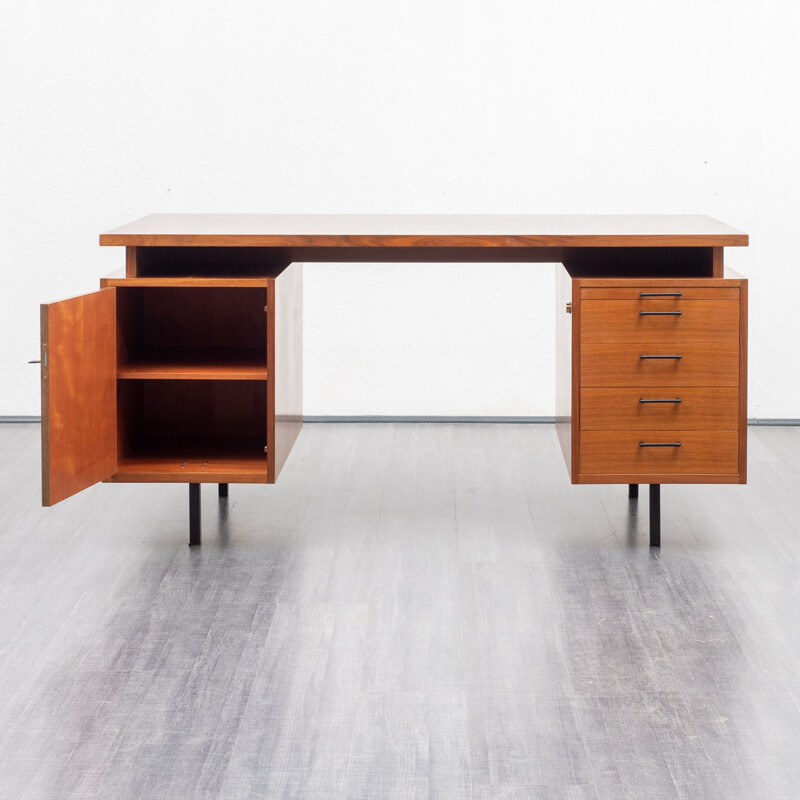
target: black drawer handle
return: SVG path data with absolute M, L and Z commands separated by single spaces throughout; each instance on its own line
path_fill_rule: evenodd
M 641 297 L 681 297 L 683 293 L 679 291 L 677 292 L 640 292 L 639 295 Z
M 639 314 L 643 316 L 678 316 L 682 315 L 682 311 L 640 311 Z
M 681 447 L 681 442 L 662 443 L 658 443 L 640 442 L 639 445 L 641 447 Z
M 642 359 L 678 359 L 678 360 L 682 359 L 682 355 L 678 354 L 673 355 L 640 355 L 639 358 Z
M 667 399 L 650 399 L 640 398 L 639 401 L 641 404 L 662 403 L 672 403 L 679 404 L 682 402 L 681 398 Z

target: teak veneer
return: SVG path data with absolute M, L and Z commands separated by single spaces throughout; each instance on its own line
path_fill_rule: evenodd
M 190 543 L 199 543 L 199 483 L 219 483 L 224 497 L 230 482 L 275 483 L 302 427 L 302 261 L 431 262 L 560 262 L 557 327 L 557 429 L 572 483 L 651 483 L 651 545 L 660 543 L 659 484 L 681 482 L 744 483 L 746 474 L 747 280 L 724 272 L 724 247 L 748 245 L 747 235 L 706 216 L 339 215 L 196 215 L 155 214 L 100 235 L 100 245 L 125 247 L 125 272 L 102 279 L 99 292 L 42 306 L 42 396 L 43 504 L 52 505 L 99 481 L 124 482 L 181 482 L 190 484 Z

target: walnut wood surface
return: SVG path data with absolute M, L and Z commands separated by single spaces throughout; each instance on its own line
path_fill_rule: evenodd
M 556 298 L 555 321 L 556 359 L 555 403 L 556 417 L 555 428 L 570 478 L 576 477 L 578 465 L 577 459 L 579 430 L 578 426 L 579 418 L 574 407 L 577 403 L 578 390 L 572 388 L 579 386 L 576 370 L 579 364 L 578 358 L 573 349 L 578 347 L 577 327 L 574 322 L 579 312 L 579 289 L 572 290 L 577 283 L 571 279 L 566 269 L 562 268 L 556 271 Z M 571 307 L 571 315 L 567 310 Z
M 736 290 L 744 279 L 741 275 L 730 268 L 726 268 L 724 277 L 694 277 L 686 275 L 673 276 L 668 279 L 644 274 L 633 276 L 617 276 L 610 274 L 603 276 L 586 276 L 576 275 L 572 277 L 579 277 L 582 291 L 589 289 L 600 289 L 604 291 L 611 289 L 622 289 L 629 292 L 644 290 L 660 291 L 681 290 L 687 292 L 691 289 L 711 289 Z M 720 296 L 714 295 L 721 299 L 725 299 L 724 292 Z
M 747 279 L 740 279 L 740 320 L 739 343 L 739 464 L 740 483 L 745 484 L 747 480 L 747 413 L 748 391 L 748 283 Z
M 266 277 L 206 277 L 202 276 L 176 277 L 126 277 L 122 274 L 101 278 L 100 283 L 101 287 L 134 287 L 161 288 L 165 287 L 222 288 L 267 288 L 269 278 Z
M 651 307 L 656 310 L 660 303 L 666 308 L 680 308 L 680 303 L 689 300 L 739 300 L 739 290 L 738 286 L 713 287 L 692 285 L 688 286 L 682 280 L 671 283 L 660 281 L 655 286 L 638 280 L 631 286 L 631 280 L 627 281 L 628 285 L 615 287 L 606 285 L 599 287 L 586 287 L 586 280 L 581 280 L 581 296 L 583 300 L 635 300 L 644 303 L 657 303 Z M 641 292 L 681 292 L 680 298 L 663 297 L 659 298 L 641 298 Z M 642 304 L 641 308 L 648 307 Z M 673 305 L 663 305 L 669 303 Z
M 579 302 L 573 302 L 574 331 L 580 331 L 579 346 L 572 356 L 579 360 L 579 387 L 574 396 L 573 448 L 578 442 L 578 454 L 573 456 L 572 479 L 577 483 L 746 482 L 746 368 L 747 282 L 730 271 L 724 282 L 718 278 L 665 280 L 577 278 Z M 656 441 L 681 440 L 681 448 L 638 448 L 638 440 Z M 640 317 L 639 310 L 681 310 L 681 317 Z M 681 291 L 681 297 L 639 298 L 639 291 Z M 640 404 L 639 399 L 665 399 L 681 397 L 681 404 Z M 681 360 L 641 360 L 639 355 L 667 355 L 680 354 Z
M 671 346 L 691 342 L 711 342 L 718 344 L 739 341 L 739 300 L 687 300 L 683 298 L 656 298 L 621 300 L 588 300 L 582 294 L 581 339 L 584 344 L 606 342 L 667 343 Z M 680 316 L 661 316 L 663 312 L 680 312 Z
M 267 455 L 258 453 L 231 455 L 230 453 L 216 456 L 208 455 L 204 458 L 187 458 L 161 454 L 157 451 L 147 456 L 133 456 L 124 458 L 119 464 L 117 472 L 109 478 L 109 482 L 154 482 L 177 483 L 191 482 L 204 483 L 267 483 Z
M 580 367 L 580 386 L 585 387 L 599 386 L 636 387 L 717 386 L 737 386 L 739 381 L 739 340 L 716 345 L 712 343 L 664 344 L 585 344 L 581 346 Z M 644 354 L 649 355 L 679 354 L 683 357 L 679 360 L 644 360 L 639 357 Z
M 125 359 L 117 368 L 117 378 L 122 379 L 175 380 L 267 380 L 266 352 L 261 350 L 208 348 L 204 349 L 159 349 L 140 351 L 137 357 Z
M 615 430 L 638 429 L 663 430 L 739 430 L 739 391 L 737 387 L 690 387 L 682 386 L 669 389 L 644 387 L 604 388 L 583 388 L 580 393 L 580 425 L 582 430 Z M 651 400 L 680 399 L 681 403 L 640 403 L 641 399 Z
M 152 246 L 375 247 L 575 247 L 680 246 L 715 247 L 748 245 L 747 235 L 707 216 L 678 215 L 672 216 L 602 215 L 594 216 L 472 215 L 370 215 L 301 214 L 293 215 L 173 214 L 153 214 L 100 235 L 100 245 Z
M 581 431 L 581 474 L 626 475 L 644 474 L 675 475 L 682 473 L 713 474 L 729 474 L 738 476 L 738 431 L 690 431 L 682 430 L 670 431 L 641 429 L 630 431 Z M 681 441 L 681 447 L 641 447 L 639 442 L 675 442 Z
M 91 294 L 41 306 L 42 360 L 42 505 L 50 506 L 110 476 L 116 469 L 116 370 L 115 289 L 102 289 Z

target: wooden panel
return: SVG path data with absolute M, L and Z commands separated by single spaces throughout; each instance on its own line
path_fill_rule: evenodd
M 740 316 L 739 365 L 739 463 L 740 483 L 745 484 L 747 480 L 747 433 L 748 371 L 748 284 L 747 280 L 741 280 Z
M 677 473 L 673 475 L 664 473 L 638 473 L 592 473 L 582 474 L 578 473 L 572 482 L 576 484 L 629 484 L 633 483 L 650 484 L 737 484 L 742 482 L 739 473 Z
M 115 289 L 104 289 L 91 294 L 41 306 L 42 362 L 42 503 L 50 506 L 110 476 L 116 470 L 116 350 Z
M 122 379 L 175 380 L 267 380 L 266 351 L 239 349 L 179 350 L 158 349 L 149 351 L 140 351 L 137 358 L 126 358 L 117 369 L 117 377 Z
M 204 459 L 192 458 L 182 458 L 156 452 L 146 456 L 131 456 L 120 461 L 118 471 L 109 478 L 109 482 L 155 482 L 178 483 L 194 482 L 201 483 L 267 483 L 267 455 L 252 452 L 235 455 L 230 452 L 219 456 L 207 455 Z
M 379 247 L 619 247 L 676 246 L 715 247 L 747 245 L 746 235 L 712 218 L 700 215 L 648 216 L 625 215 L 569 216 L 495 215 L 337 215 L 154 214 L 100 235 L 100 245 L 154 246 Z
M 742 285 L 742 276 L 730 268 L 726 268 L 724 277 L 675 277 L 668 279 L 656 277 L 646 277 L 646 271 L 642 268 L 642 274 L 634 276 L 622 277 L 615 277 L 607 275 L 581 277 L 581 286 L 585 289 L 598 289 L 619 288 L 627 290 L 634 286 L 637 290 L 659 290 L 667 286 L 678 289 L 689 288 L 717 288 L 728 289 Z M 636 260 L 639 265 L 644 267 L 650 255 L 645 253 L 644 261 Z
M 739 332 L 739 300 L 685 300 L 681 298 L 652 298 L 636 300 L 591 300 L 586 302 L 584 298 L 581 322 L 581 340 L 583 344 L 606 342 L 644 342 L 676 344 L 686 342 L 738 342 Z M 680 311 L 680 316 L 650 315 Z
M 582 344 L 580 364 L 581 387 L 612 387 L 737 386 L 739 381 L 739 340 L 719 344 L 705 343 L 694 343 L 677 345 L 647 344 Z M 640 355 L 682 355 L 680 360 L 666 359 L 641 359 Z
M 270 482 L 274 482 L 280 473 L 302 428 L 303 412 L 303 328 L 302 312 L 303 292 L 303 264 L 293 263 L 274 280 L 274 288 L 268 293 L 270 301 L 268 305 L 270 322 L 268 348 L 268 368 L 270 376 L 271 400 L 267 409 L 269 453 Z
M 719 246 L 712 248 L 712 277 L 722 277 L 724 274 L 724 248 Z
M 206 288 L 243 287 L 262 288 L 266 289 L 269 279 L 265 277 L 253 278 L 227 277 L 142 277 L 128 278 L 122 275 L 115 275 L 101 278 L 100 283 L 101 287 L 183 287 Z
M 581 474 L 653 474 L 676 475 L 681 473 L 700 474 L 738 474 L 738 431 L 664 431 L 638 430 L 634 431 L 583 431 L 581 438 Z M 681 447 L 641 447 L 640 442 L 656 443 L 681 442 Z
M 739 430 L 739 390 L 735 387 L 690 387 L 682 386 L 666 391 L 653 391 L 641 387 L 625 388 L 585 388 L 581 390 L 581 430 L 623 430 L 638 429 L 661 430 Z M 680 403 L 641 403 L 641 400 L 671 400 L 680 399 Z
M 137 267 L 138 247 L 128 246 L 126 249 L 126 258 L 125 275 L 129 278 L 134 278 L 137 274 Z
M 688 300 L 705 300 L 720 299 L 737 300 L 739 296 L 739 286 L 710 287 L 700 286 L 685 286 L 681 283 L 675 282 L 663 282 L 657 286 L 635 285 L 620 287 L 584 287 L 581 291 L 582 300 L 639 300 L 651 302 L 655 300 L 660 303 L 674 303 L 676 308 L 681 308 L 677 303 Z M 639 297 L 642 292 L 681 292 L 681 298 L 643 298 Z
M 555 398 L 556 418 L 555 428 L 570 478 L 577 470 L 577 461 L 573 454 L 577 453 L 579 432 L 577 409 L 573 409 L 573 403 L 577 401 L 577 390 L 573 396 L 573 385 L 577 386 L 577 368 L 580 361 L 575 349 L 579 347 L 579 337 L 573 334 L 575 322 L 579 317 L 579 291 L 575 287 L 578 282 L 571 279 L 566 269 L 562 268 L 556 272 L 556 394 Z

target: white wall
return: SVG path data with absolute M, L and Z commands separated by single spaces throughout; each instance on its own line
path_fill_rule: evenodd
M 727 251 L 728 262 L 751 278 L 751 417 L 800 417 L 800 379 L 796 356 L 800 319 L 793 307 L 800 288 L 796 228 L 800 227 L 800 132 L 796 114 L 800 52 L 795 40 L 800 18 L 796 3 L 747 0 L 616 1 L 534 0 L 294 0 L 290 2 L 181 0 L 4 0 L 0 46 L 0 415 L 38 414 L 38 370 L 24 363 L 38 354 L 38 303 L 94 289 L 99 277 L 123 266 L 122 251 L 97 246 L 97 233 L 150 212 L 708 213 L 750 233 L 752 246 Z M 310 265 L 306 272 L 306 414 L 548 415 L 553 413 L 553 269 L 542 265 Z

